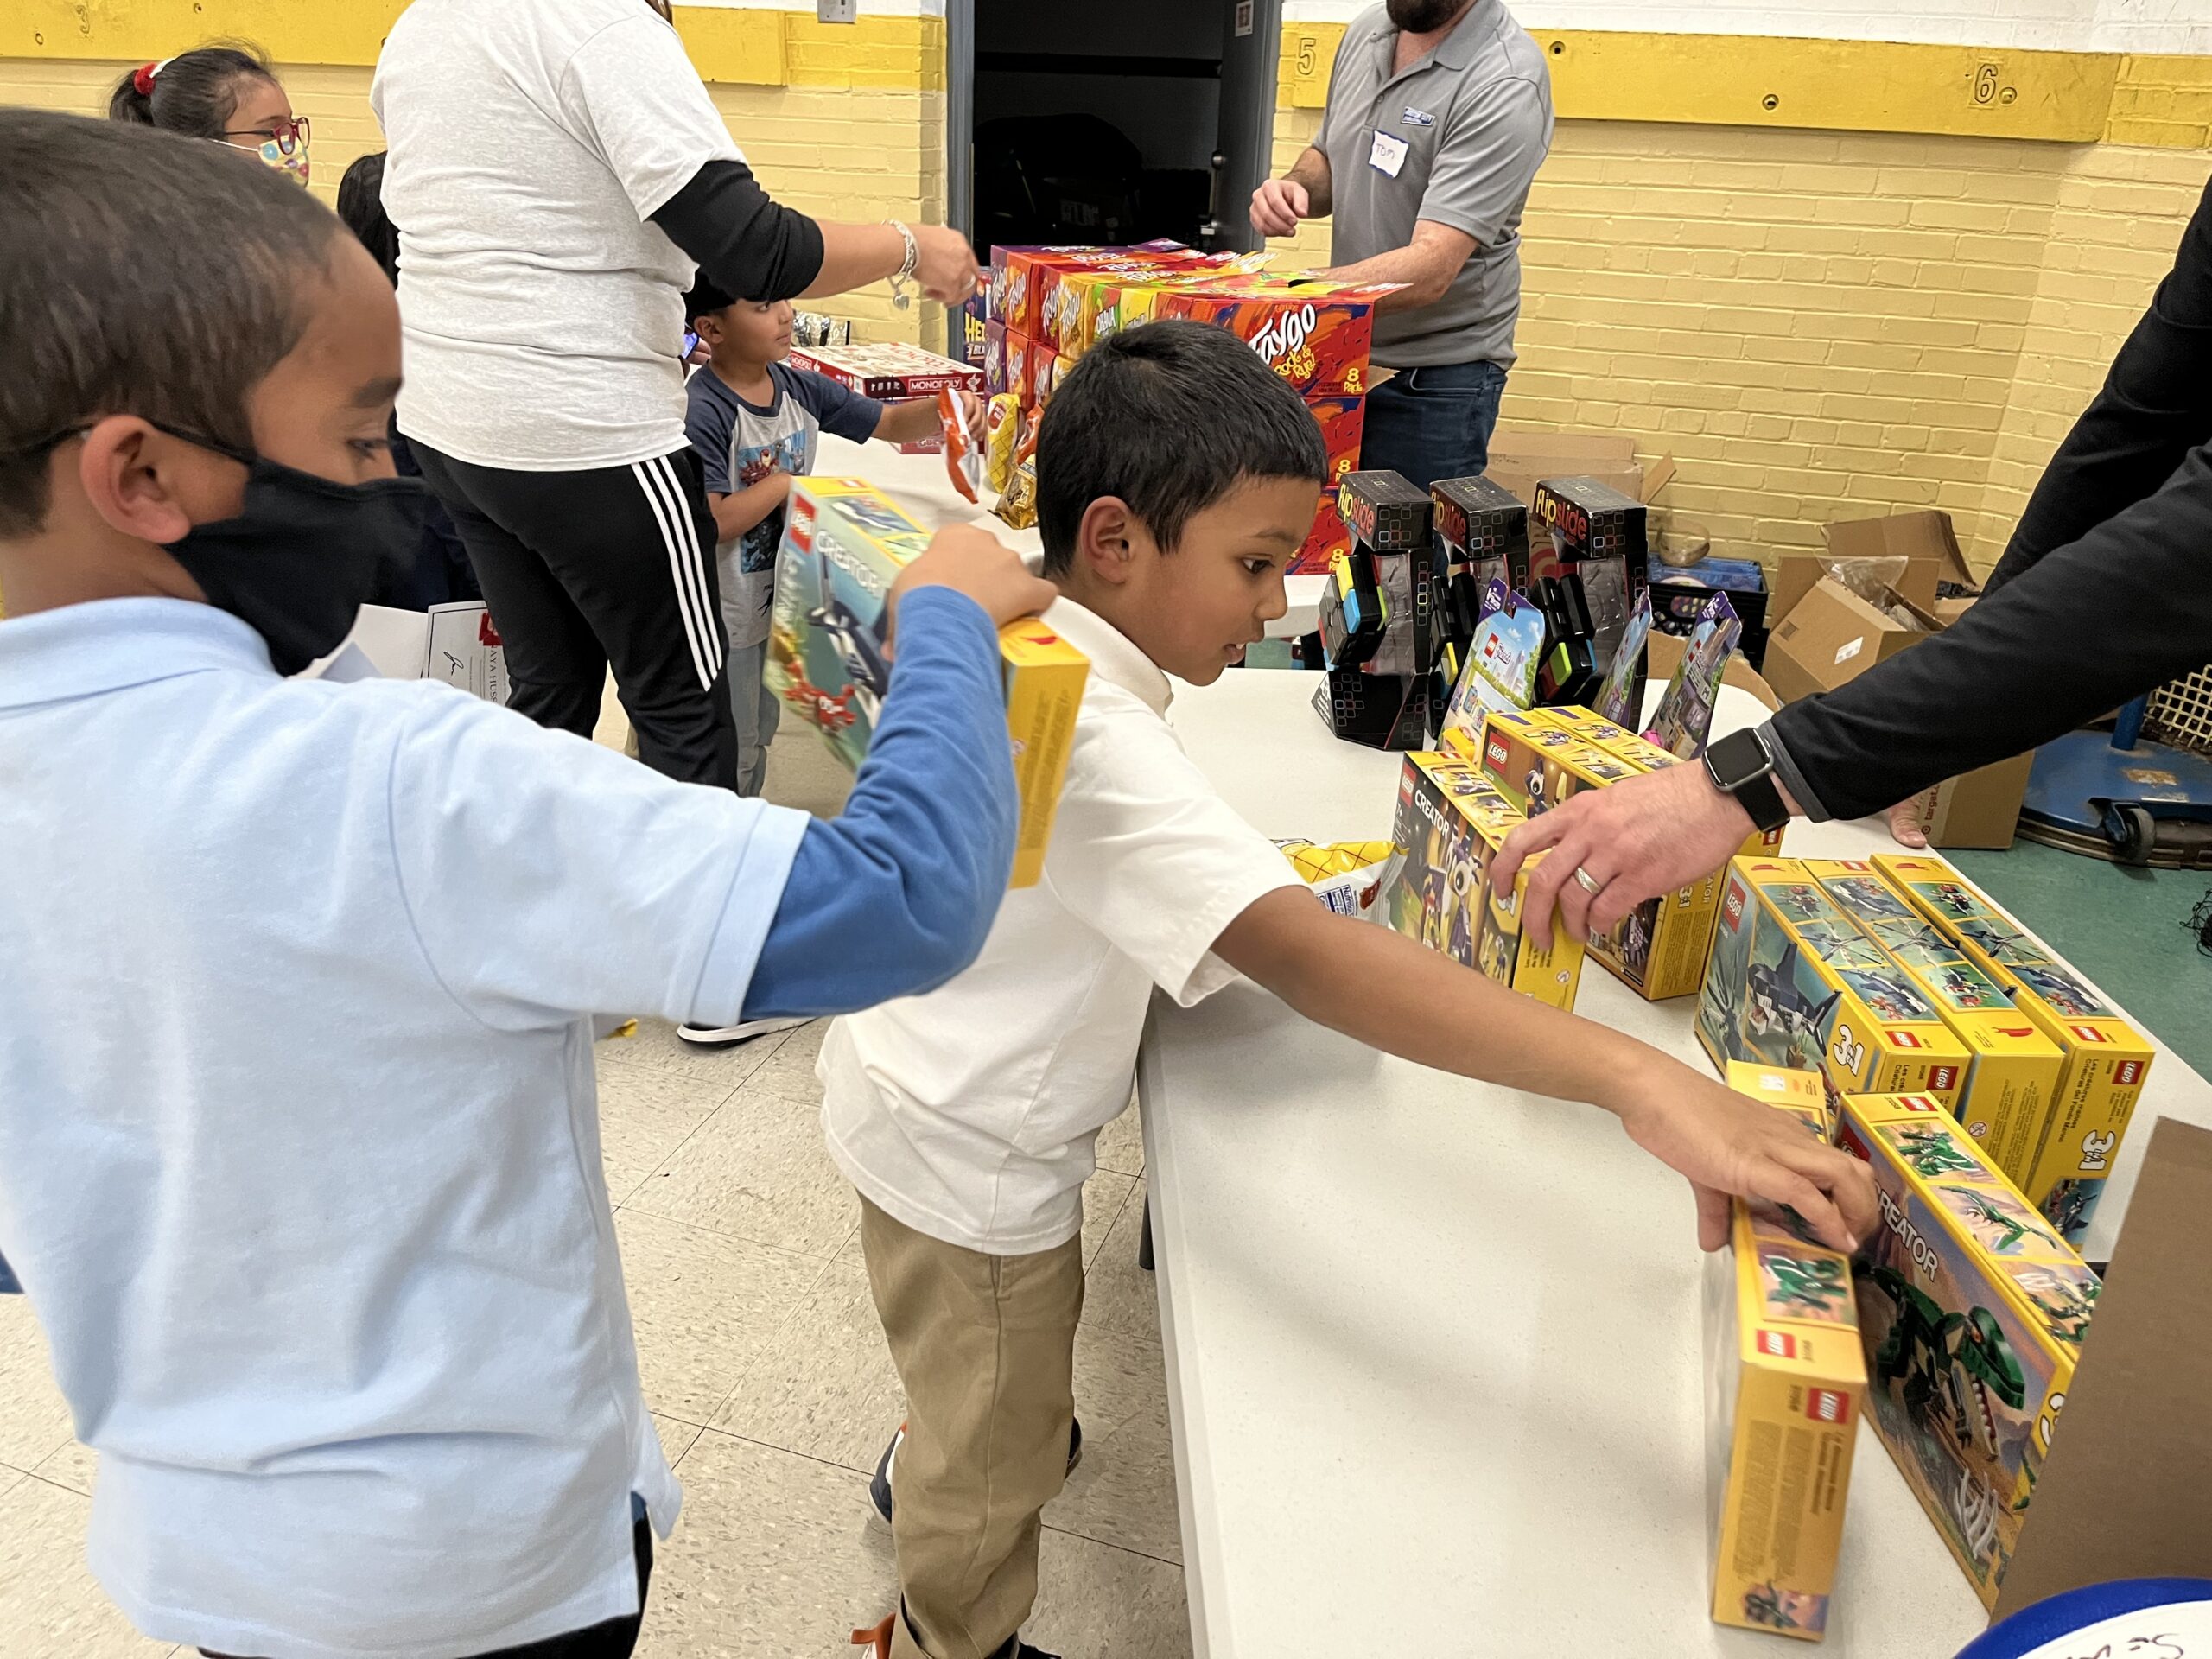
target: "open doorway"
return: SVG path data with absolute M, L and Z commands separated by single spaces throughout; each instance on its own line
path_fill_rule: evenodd
M 986 259 L 995 245 L 1128 244 L 1163 237 L 1211 250 L 1254 247 L 1245 204 L 1270 165 L 1281 0 L 1121 0 L 1106 17 L 1092 6 L 1040 3 L 1040 0 L 948 0 L 950 212 Z

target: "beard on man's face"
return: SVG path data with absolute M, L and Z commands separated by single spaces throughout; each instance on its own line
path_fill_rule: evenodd
M 1392 24 L 1402 32 L 1419 34 L 1429 33 L 1449 22 L 1462 9 L 1465 0 L 1387 0 L 1386 11 Z

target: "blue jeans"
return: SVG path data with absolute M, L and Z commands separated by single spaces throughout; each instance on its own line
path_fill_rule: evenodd
M 1368 395 L 1360 464 L 1363 470 L 1393 470 L 1425 491 L 1435 480 L 1474 475 L 1484 471 L 1506 379 L 1506 369 L 1493 362 L 1479 361 L 1402 370 Z

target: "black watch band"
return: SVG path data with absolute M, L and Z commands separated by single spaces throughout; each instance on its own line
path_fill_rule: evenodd
M 1708 777 L 1717 789 L 1732 798 L 1742 806 L 1760 832 L 1770 833 L 1784 826 L 1791 815 L 1773 779 L 1773 760 L 1756 731 L 1745 729 L 1719 739 L 1708 745 L 1703 758 Z

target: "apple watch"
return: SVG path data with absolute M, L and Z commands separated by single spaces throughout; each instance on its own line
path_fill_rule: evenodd
M 1782 828 L 1791 816 L 1773 779 L 1774 762 L 1758 731 L 1747 728 L 1717 740 L 1707 746 L 1703 757 L 1704 768 L 1716 789 L 1737 800 L 1763 834 Z

